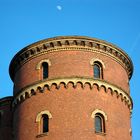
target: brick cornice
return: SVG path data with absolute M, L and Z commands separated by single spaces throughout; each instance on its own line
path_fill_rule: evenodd
M 24 48 L 20 51 L 15 56 L 12 60 L 10 64 L 9 71 L 12 81 L 16 72 L 21 66 L 31 59 L 32 59 L 46 53 L 50 53 L 56 51 L 74 50 L 78 51 L 78 50 L 95 52 L 104 54 L 112 58 L 123 66 L 126 70 L 128 74 L 129 79 L 131 78 L 133 71 L 133 65 L 131 60 L 127 54 L 119 48 L 116 46 L 112 44 L 105 41 L 93 38 L 81 36 L 62 36 L 58 37 L 46 39 L 30 45 Z
M 127 105 L 130 110 L 131 111 L 133 107 L 133 103 L 131 98 L 128 93 L 119 87 L 110 83 L 109 82 L 97 79 L 90 78 L 86 77 L 67 77 L 63 78 L 58 78 L 45 80 L 34 83 L 33 84 L 26 87 L 20 91 L 15 95 L 13 103 L 13 108 L 21 102 L 29 98 L 34 95 L 36 95 L 37 90 L 38 91 L 42 93 L 44 92 L 44 90 L 45 86 L 48 90 L 51 90 L 53 84 L 54 85 L 55 85 L 58 91 L 62 83 L 64 86 L 64 88 L 68 88 L 68 84 L 71 83 L 73 84 L 73 88 L 75 88 L 77 87 L 77 83 L 80 83 L 82 88 L 84 88 L 86 83 L 87 84 L 88 84 L 91 90 L 95 84 L 96 85 L 98 90 L 100 90 L 100 88 L 104 88 L 105 92 L 108 92 L 109 89 L 111 92 L 111 94 L 116 94 L 116 98 L 118 98 L 120 97 Z

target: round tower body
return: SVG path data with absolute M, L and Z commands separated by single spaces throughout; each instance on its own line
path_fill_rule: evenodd
M 30 45 L 20 51 L 13 59 L 10 66 L 10 75 L 14 83 L 14 97 L 13 106 L 14 110 L 13 114 L 13 134 L 15 140 L 77 140 L 131 140 L 131 129 L 130 118 L 132 107 L 132 102 L 129 91 L 129 79 L 131 78 L 133 69 L 132 63 L 129 57 L 123 51 L 112 44 L 104 41 L 92 38 L 79 36 L 63 36 L 54 38 L 46 39 Z

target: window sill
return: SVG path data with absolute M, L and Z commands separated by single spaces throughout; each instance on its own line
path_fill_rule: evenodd
M 97 132 L 95 131 L 96 134 L 99 135 L 105 136 L 106 134 L 107 133 L 101 132 Z
M 48 132 L 44 133 L 43 133 L 36 136 L 37 138 L 41 137 L 48 136 Z

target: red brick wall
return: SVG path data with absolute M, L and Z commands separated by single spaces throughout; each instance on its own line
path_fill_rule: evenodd
M 96 87 L 90 89 L 87 85 L 84 89 L 78 84 L 76 88 L 73 88 L 71 84 L 69 84 L 67 89 L 61 85 L 59 89 L 55 89 L 53 85 L 50 91 L 46 89 L 45 93 L 38 93 L 30 98 L 24 101 L 15 108 L 14 115 L 14 134 L 15 140 L 33 140 L 37 139 L 44 140 L 103 140 L 131 140 L 131 137 L 129 133 L 130 125 L 130 111 L 125 103 L 120 99 L 122 98 L 116 96 L 116 94 L 111 95 L 108 89 L 107 94 L 102 88 L 99 92 Z M 82 77 L 93 77 L 93 68 L 90 64 L 90 60 L 93 58 L 97 58 L 103 61 L 105 66 L 103 70 L 104 76 L 103 74 L 104 80 L 121 88 L 129 93 L 128 76 L 125 69 L 117 62 L 110 57 L 106 55 L 89 52 L 85 52 L 80 50 L 78 51 L 59 51 L 41 55 L 31 60 L 26 63 L 16 72 L 15 77 L 15 93 L 19 91 L 23 88 L 37 81 L 41 80 L 39 70 L 36 70 L 36 65 L 43 59 L 48 59 L 51 61 L 51 65 L 49 68 L 49 78 L 68 77 L 73 77 L 77 76 Z M 52 115 L 52 119 L 50 119 L 49 132 L 48 136 L 37 138 L 36 137 L 38 134 L 38 127 L 36 122 L 35 122 L 37 114 L 44 110 L 49 110 Z M 93 118 L 91 118 L 91 114 L 95 109 L 99 109 L 105 112 L 107 116 L 108 120 L 106 122 L 106 135 L 101 135 L 95 134 Z
M 0 111 L 2 111 L 3 112 L 1 117 L 0 132 L 0 140 L 12 140 L 12 115 L 11 106 L 10 105 L 6 105 L 4 106 L 0 106 Z
M 90 60 L 93 58 L 97 58 L 102 60 L 104 62 L 105 68 L 103 71 L 104 75 L 103 76 L 105 81 L 107 81 L 120 87 L 126 91 L 128 92 L 129 90 L 128 80 L 128 76 L 125 69 L 118 63 L 112 59 L 110 57 L 95 53 L 79 51 L 63 51 L 59 52 L 55 52 L 47 54 L 42 55 L 33 59 L 29 61 L 20 68 L 17 72 L 15 76 L 15 92 L 16 92 L 28 85 L 39 80 L 41 80 L 41 76 L 38 69 L 37 71 L 36 69 L 36 65 L 43 59 L 48 59 L 51 61 L 51 65 L 49 68 L 49 78 L 64 77 L 78 76 L 85 77 L 83 76 L 89 77 L 93 77 L 93 68 L 90 64 Z
M 104 89 L 100 89 L 100 92 L 95 85 L 93 89 L 90 89 L 88 85 L 83 89 L 79 83 L 76 88 L 73 88 L 71 84 L 69 84 L 67 89 L 61 85 L 59 89 L 55 89 L 54 85 L 49 92 L 47 89 L 44 93 L 38 93 L 30 98 L 26 100 L 17 107 L 14 114 L 14 124 L 16 140 L 33 140 L 37 139 L 44 140 L 93 140 L 91 139 L 100 140 L 107 140 L 105 139 L 114 140 L 131 140 L 131 137 L 129 133 L 130 123 L 130 119 L 129 110 L 127 106 L 123 101 L 122 103 L 121 97 L 117 98 L 115 94 L 113 96 L 109 91 L 105 93 Z M 37 138 L 36 137 L 38 134 L 38 126 L 35 121 L 38 113 L 44 110 L 48 110 L 52 113 L 52 118 L 50 119 L 49 132 L 48 136 Z M 100 135 L 95 133 L 94 126 L 94 121 L 91 117 L 92 112 L 96 109 L 99 109 L 105 112 L 107 116 L 107 121 L 105 121 L 106 129 L 106 135 Z

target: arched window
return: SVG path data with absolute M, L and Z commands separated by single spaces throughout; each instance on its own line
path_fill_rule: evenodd
M 103 77 L 102 65 L 98 62 L 94 62 L 93 68 L 94 78 L 97 78 L 102 79 Z
M 49 129 L 49 122 L 52 117 L 51 113 L 47 110 L 43 110 L 45 111 L 41 111 L 41 112 L 37 114 L 36 121 L 38 125 L 38 133 L 37 137 L 48 135 Z
M 47 114 L 43 114 L 42 117 L 42 133 L 47 133 L 49 130 L 49 118 Z
M 103 115 L 99 113 L 96 113 L 95 116 L 95 132 L 100 133 L 105 133 L 105 123 Z
M 48 77 L 48 63 L 47 62 L 43 62 L 42 65 L 42 71 L 43 79 L 49 78 Z

